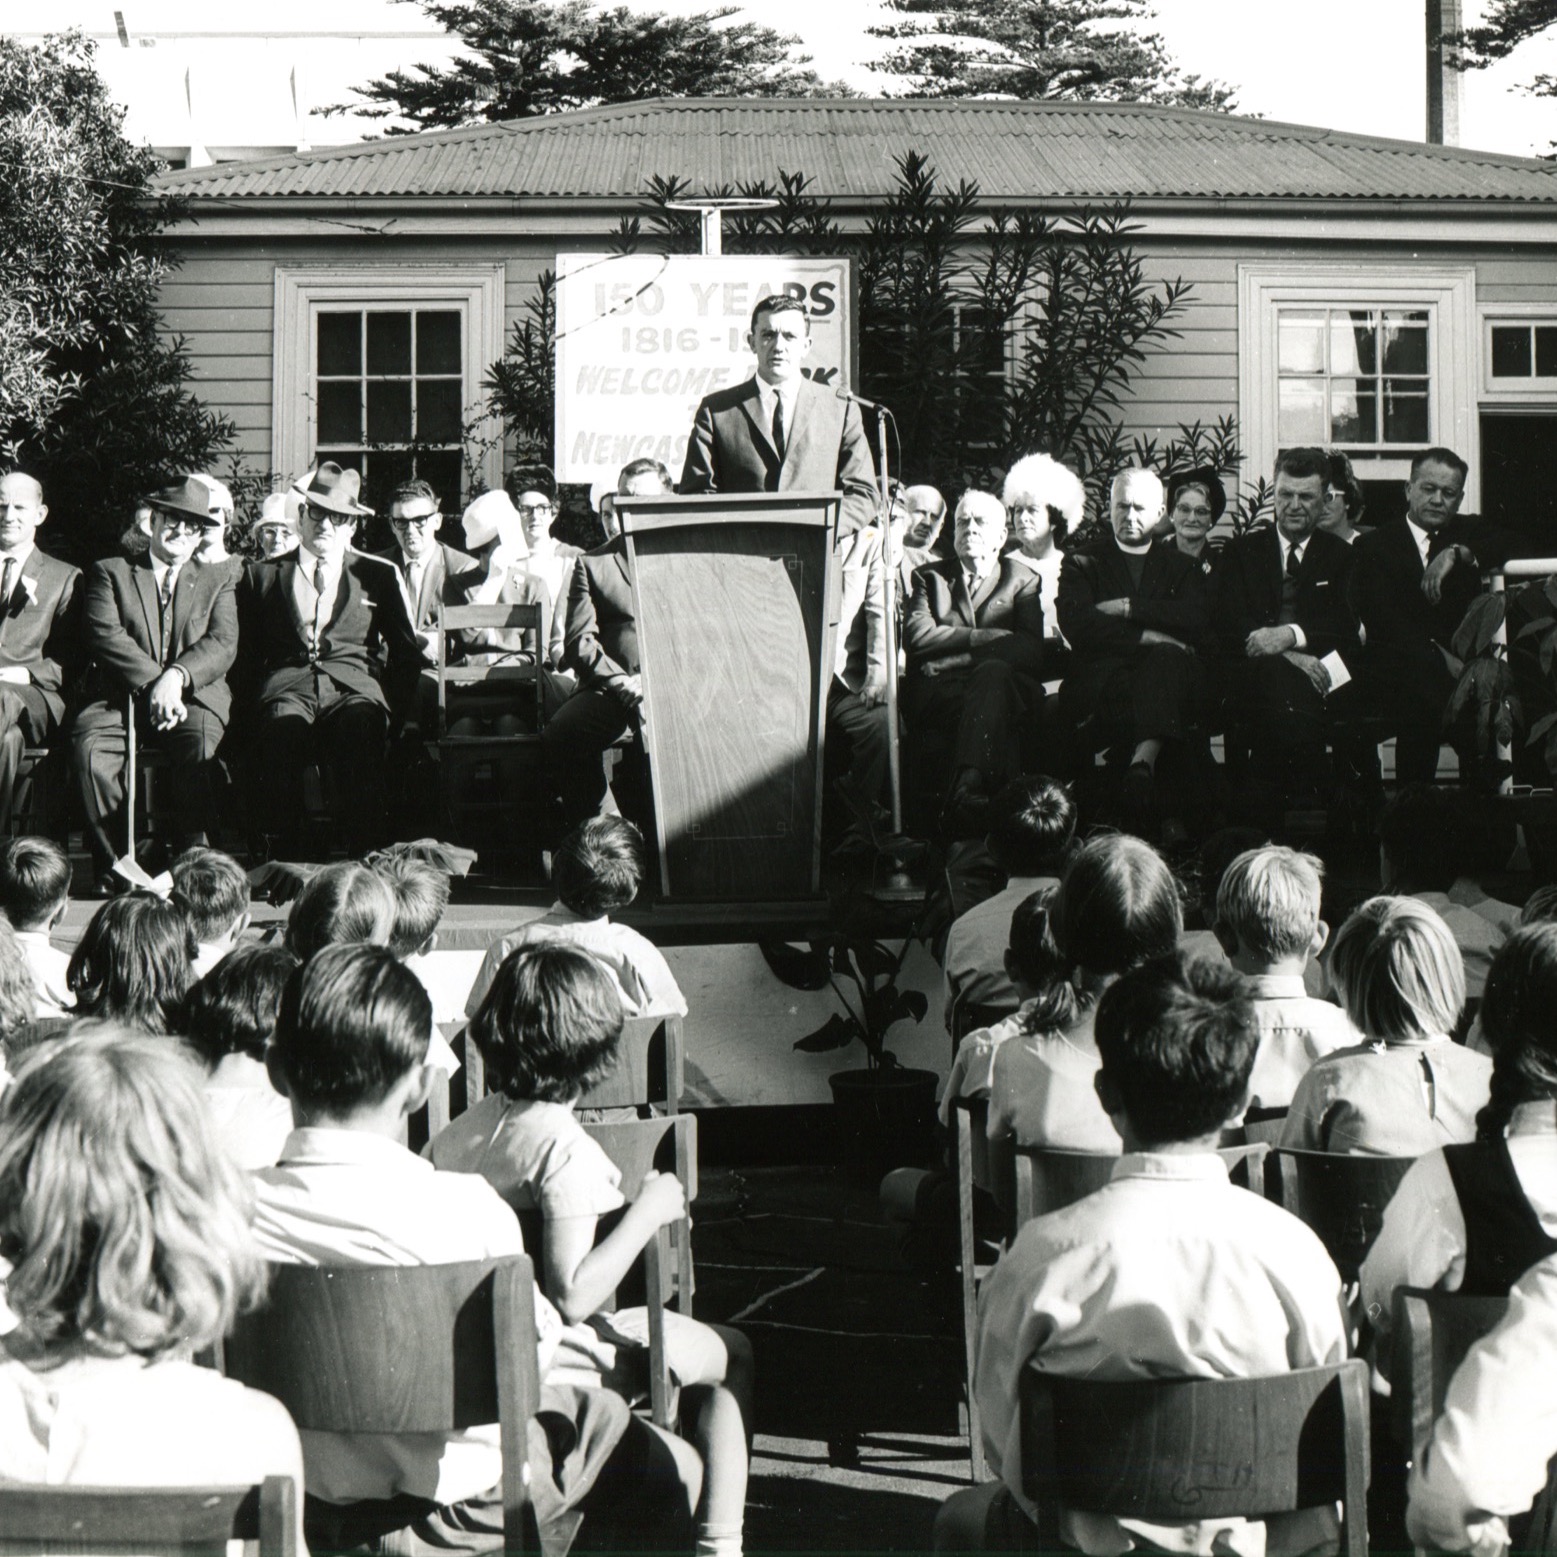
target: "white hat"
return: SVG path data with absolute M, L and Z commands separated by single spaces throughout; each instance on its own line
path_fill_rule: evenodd
M 591 508 L 598 514 L 601 510 L 601 501 L 605 495 L 614 495 L 616 485 L 615 481 L 608 479 L 598 479 L 591 484 L 589 497 Z
M 219 511 L 230 521 L 236 511 L 231 490 L 222 482 L 206 473 L 198 472 L 194 476 L 207 487 L 210 493 L 209 509 L 213 512 Z
M 293 492 L 272 492 L 264 498 L 257 525 L 278 524 L 296 535 L 298 531 L 298 514 L 302 502 Z
M 481 494 L 463 511 L 462 524 L 466 546 L 473 550 L 481 548 L 496 538 L 505 548 L 516 548 L 523 555 L 528 551 L 519 514 L 505 491 L 497 489 Z

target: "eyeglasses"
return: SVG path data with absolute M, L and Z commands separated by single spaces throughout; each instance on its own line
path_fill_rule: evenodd
M 521 516 L 532 517 L 542 516 L 551 512 L 551 503 L 540 503 L 536 504 L 517 504 L 517 510 Z
M 200 534 L 208 527 L 206 521 L 191 515 L 164 513 L 160 515 L 160 524 L 167 530 L 180 530 L 187 533 Z
M 325 525 L 335 528 L 354 528 L 356 524 L 356 516 L 336 513 L 310 504 L 306 509 L 307 517 L 316 524 Z
M 441 514 L 438 510 L 430 514 L 407 516 L 391 516 L 390 521 L 391 526 L 395 528 L 408 528 L 414 526 L 427 526 L 434 525 L 440 520 Z

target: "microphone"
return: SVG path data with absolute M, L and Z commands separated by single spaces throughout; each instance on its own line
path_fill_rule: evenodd
M 888 415 L 892 414 L 889 408 L 882 404 L 869 399 L 851 391 L 845 387 L 839 387 L 835 392 L 836 398 L 854 403 L 865 409 Z

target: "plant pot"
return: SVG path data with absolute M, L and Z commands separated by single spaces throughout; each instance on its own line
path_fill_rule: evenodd
M 828 1077 L 834 1100 L 841 1164 L 875 1180 L 896 1166 L 928 1166 L 934 1154 L 935 1095 L 939 1078 L 935 1072 L 902 1067 L 879 1070 L 855 1070 L 836 1073 Z

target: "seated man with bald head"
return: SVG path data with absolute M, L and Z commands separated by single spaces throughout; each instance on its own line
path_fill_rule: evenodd
M 913 575 L 918 568 L 936 560 L 935 544 L 941 533 L 947 510 L 945 499 L 936 487 L 922 484 L 898 487 L 893 496 L 890 515 L 891 550 L 898 562 L 898 612 L 900 620 L 913 591 Z
M 25 473 L 13 471 L 0 479 L 0 825 L 9 822 L 16 779 L 25 748 L 45 744 L 59 727 L 65 710 L 65 680 L 79 658 L 79 570 L 41 552 L 34 543 L 35 532 L 49 516 L 40 482 Z
M 1120 473 L 1111 486 L 1111 532 L 1089 550 L 1066 553 L 1058 589 L 1059 624 L 1073 654 L 1061 691 L 1061 706 L 1078 735 L 1081 752 L 1091 754 L 1106 745 L 1125 744 L 1130 749 L 1132 778 L 1145 786 L 1153 783 L 1158 759 L 1166 744 L 1183 740 L 1195 730 L 1204 696 L 1204 673 L 1198 654 L 1210 638 L 1210 612 L 1204 577 L 1197 561 L 1181 552 L 1171 538 L 1154 544 L 1151 537 L 1165 510 L 1163 483 L 1151 470 L 1133 469 Z
M 958 504 L 955 520 L 955 557 L 919 567 L 903 633 L 909 668 L 901 696 L 904 717 L 916 761 L 944 786 L 943 829 L 952 837 L 981 837 L 987 829 L 988 798 L 1019 772 L 1022 734 L 1042 690 L 1044 619 L 1039 576 L 1023 564 L 1000 555 L 1009 533 L 1004 506 L 993 494 L 970 490 Z

